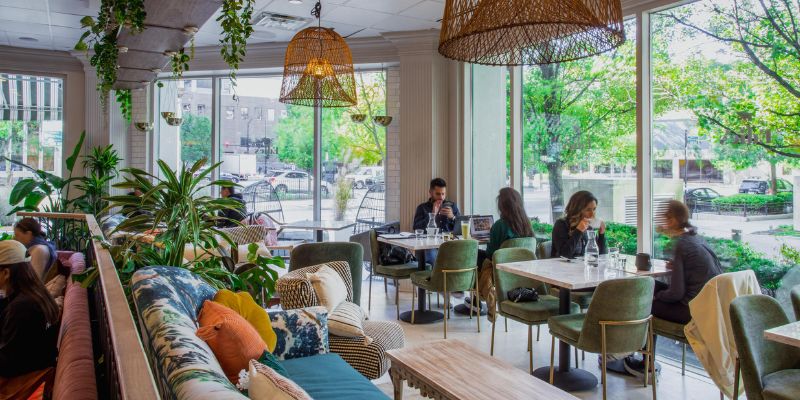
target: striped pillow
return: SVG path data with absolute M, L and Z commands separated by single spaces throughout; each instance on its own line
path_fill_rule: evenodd
M 283 376 L 267 366 L 260 363 L 255 360 L 251 360 L 249 364 L 250 368 L 248 387 L 248 398 L 258 400 L 312 400 L 308 393 L 290 379 Z
M 328 317 L 328 328 L 331 335 L 346 337 L 363 337 L 367 346 L 372 342 L 372 338 L 366 335 L 363 329 L 363 322 L 365 318 L 365 314 L 362 308 L 357 304 L 343 300 Z

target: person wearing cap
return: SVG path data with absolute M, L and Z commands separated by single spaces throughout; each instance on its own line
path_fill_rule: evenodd
M 0 241 L 0 398 L 27 398 L 24 393 L 31 388 L 30 380 L 40 382 L 55 364 L 57 353 L 56 344 L 60 317 L 58 307 L 35 272 L 26 256 L 26 247 L 20 242 L 13 240 Z M 14 390 L 19 391 L 7 393 Z

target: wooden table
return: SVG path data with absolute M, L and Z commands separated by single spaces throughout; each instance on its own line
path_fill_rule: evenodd
M 379 236 L 378 241 L 410 250 L 414 252 L 417 260 L 419 271 L 425 271 L 426 259 L 425 250 L 438 249 L 445 241 L 441 239 L 429 238 L 416 238 L 412 236 L 408 238 L 400 239 L 391 239 Z M 432 323 L 443 319 L 444 315 L 440 312 L 427 310 L 426 303 L 426 294 L 424 288 L 418 287 L 418 308 L 414 314 L 414 324 L 423 324 Z M 406 322 L 411 322 L 411 311 L 400 313 L 400 319 Z
M 559 287 L 559 314 L 570 314 L 570 294 L 572 290 L 593 288 L 599 285 L 602 281 L 635 276 L 660 276 L 668 274 L 663 262 L 654 261 L 654 267 L 649 271 L 637 271 L 632 260 L 628 259 L 625 270 L 606 267 L 586 267 L 582 260 L 550 259 L 500 264 L 495 268 L 509 273 L 530 278 Z M 562 341 L 559 346 L 559 364 L 554 375 L 554 385 L 568 391 L 586 390 L 597 386 L 597 378 L 592 374 L 579 368 L 571 368 L 570 345 Z M 549 382 L 549 366 L 540 368 L 534 371 L 534 376 Z
M 493 399 L 511 400 L 517 399 L 577 400 L 577 398 L 541 380 L 531 377 L 528 373 L 494 357 L 473 348 L 463 341 L 450 339 L 436 341 L 415 347 L 392 350 L 387 352 L 391 362 L 390 374 L 394 388 L 394 400 L 402 399 L 404 381 L 408 382 L 409 386 L 419 389 L 423 396 L 435 399 Z
M 796 347 L 800 347 L 800 321 L 791 323 L 770 329 L 769 329 L 764 332 L 764 337 L 769 340 Z
M 325 221 L 303 220 L 304 221 L 299 221 L 288 223 L 281 225 L 282 229 L 312 230 L 316 232 L 316 242 L 323 242 L 323 231 L 339 231 L 356 225 L 354 221 L 331 221 L 327 220 Z

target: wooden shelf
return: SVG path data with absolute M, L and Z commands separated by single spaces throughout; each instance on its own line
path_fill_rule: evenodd
M 147 15 L 145 22 L 146 29 L 140 33 L 134 35 L 127 29 L 123 29 L 118 38 L 118 45 L 128 47 L 128 52 L 120 54 L 118 60 L 119 67 L 115 89 L 133 89 L 143 87 L 155 79 L 157 74 L 154 69 L 166 71 L 170 70 L 169 62 L 170 58 L 163 53 L 167 51 L 177 51 L 188 44 L 192 36 L 182 30 L 188 26 L 201 27 L 222 6 L 222 0 L 145 0 L 145 7 Z

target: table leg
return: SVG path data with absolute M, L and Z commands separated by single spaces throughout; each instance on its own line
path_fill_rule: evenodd
M 577 368 L 571 368 L 570 345 L 563 341 L 559 341 L 559 363 L 554 374 L 554 386 L 566 391 L 576 391 L 587 390 L 596 387 L 598 382 L 596 377 L 587 371 Z M 559 315 L 569 314 L 571 304 L 570 295 L 571 291 L 569 289 L 559 288 Z M 549 382 L 549 366 L 536 369 L 533 374 L 536 377 Z
M 401 378 L 399 373 L 394 368 L 390 368 L 390 377 L 392 381 L 393 385 L 394 393 L 394 400 L 402 400 L 403 396 L 403 392 L 404 380 Z
M 317 230 L 315 231 L 316 235 L 316 242 L 322 242 L 323 240 L 323 230 Z
M 427 299 L 425 290 L 421 288 L 417 288 L 418 292 L 418 308 L 414 314 L 414 324 L 424 324 L 436 322 L 443 319 L 444 315 L 440 312 L 436 311 L 430 311 L 426 309 L 426 301 Z M 418 271 L 425 271 L 426 259 L 424 250 L 415 251 L 418 264 Z M 406 322 L 411 322 L 411 311 L 400 313 L 400 319 Z

